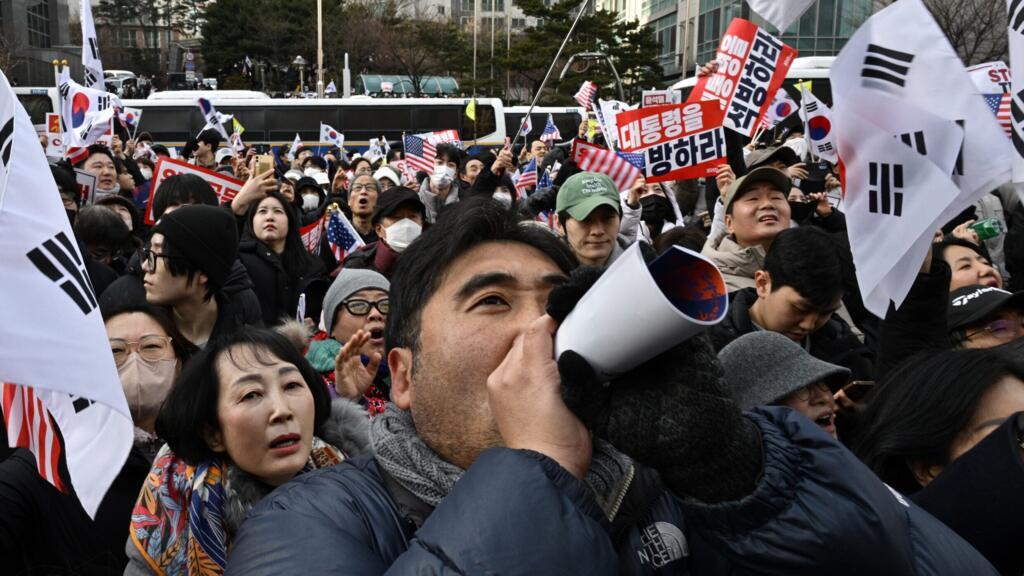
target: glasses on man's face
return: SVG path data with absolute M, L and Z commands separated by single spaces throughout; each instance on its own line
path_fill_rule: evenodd
M 382 315 L 387 315 L 389 311 L 389 298 L 384 298 L 374 302 L 363 299 L 350 299 L 341 303 L 349 313 L 355 316 L 364 316 L 370 313 L 371 308 L 376 308 Z
M 375 187 L 372 185 L 361 184 L 357 184 L 352 186 L 350 192 L 360 192 L 364 191 L 375 190 Z
M 808 402 L 817 391 L 831 396 L 831 391 L 824 382 L 817 382 L 804 387 L 795 392 L 794 395 L 797 400 L 803 402 Z
M 112 354 L 117 366 L 123 365 L 134 349 L 143 360 L 153 362 L 168 358 L 168 352 L 172 338 L 168 336 L 146 335 L 138 341 L 127 341 L 123 339 L 109 339 Z
M 969 339 L 979 334 L 987 332 L 997 339 L 1004 340 L 1011 340 L 1021 336 L 1024 325 L 1024 318 L 1017 318 L 1013 319 L 1001 319 L 993 321 L 983 328 L 974 332 L 966 334 L 966 338 Z
M 140 261 L 145 270 L 156 271 L 156 266 L 157 258 L 162 258 L 171 259 L 180 258 L 177 256 L 173 256 L 155 252 L 149 248 L 143 248 L 141 251 Z

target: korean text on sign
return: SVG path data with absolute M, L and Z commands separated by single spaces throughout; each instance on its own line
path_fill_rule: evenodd
M 702 105 L 698 102 L 684 105 L 655 106 L 620 112 L 616 117 L 618 134 L 617 143 L 620 151 L 630 152 L 640 150 L 664 142 L 676 140 L 685 133 L 693 133 L 703 128 L 705 123 Z
M 144 222 L 150 226 L 155 222 L 153 215 L 152 201 L 161 183 L 169 177 L 180 174 L 194 174 L 206 181 L 212 188 L 217 195 L 219 202 L 223 204 L 233 199 L 241 189 L 245 182 L 180 160 L 161 158 L 155 166 L 149 201 L 146 208 Z
M 785 45 L 775 37 L 748 21 L 738 18 L 733 20 L 721 42 L 717 53 L 718 71 L 699 80 L 689 101 L 715 101 L 725 114 L 723 125 L 747 136 L 752 136 L 771 103 L 771 97 L 781 85 L 796 53 L 794 49 Z
M 708 101 L 691 103 L 677 106 L 684 120 L 684 132 L 676 139 L 660 142 L 644 149 L 645 159 L 645 174 L 649 182 L 659 182 L 702 177 L 713 175 L 717 166 L 725 162 L 726 150 L 724 131 L 717 121 L 720 117 L 720 110 L 715 102 Z

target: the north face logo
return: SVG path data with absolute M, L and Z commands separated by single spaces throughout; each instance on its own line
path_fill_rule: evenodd
M 671 562 L 687 557 L 689 553 L 687 539 L 679 528 L 672 524 L 664 522 L 656 522 L 644 529 L 641 535 L 641 548 L 638 552 L 641 564 L 649 564 L 656 568 L 660 568 Z

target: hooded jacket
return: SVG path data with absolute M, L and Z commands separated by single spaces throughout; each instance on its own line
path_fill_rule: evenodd
M 279 323 L 282 318 L 295 318 L 298 303 L 301 294 L 306 294 L 305 309 L 305 317 L 318 319 L 323 298 L 330 283 L 325 269 L 321 260 L 310 255 L 301 262 L 292 263 L 300 267 L 292 275 L 287 272 L 281 257 L 257 239 L 242 240 L 239 246 L 239 259 L 244 265 L 253 283 L 253 290 L 258 298 L 262 313 L 262 321 L 265 326 L 273 326 Z
M 744 248 L 737 244 L 724 230 L 712 233 L 708 238 L 701 253 L 712 261 L 720 270 L 726 283 L 727 288 L 730 293 L 746 288 L 751 288 L 755 287 L 754 276 L 756 271 L 763 269 L 766 252 L 765 248 L 759 245 Z
M 892 492 L 849 452 L 800 414 L 784 408 L 767 408 L 747 413 L 762 435 L 764 468 L 754 492 L 741 500 L 710 505 L 679 498 L 662 487 L 655 473 L 641 472 L 633 478 L 618 513 L 609 523 L 589 488 L 548 457 L 532 451 L 495 448 L 482 452 L 436 509 L 425 507 L 382 471 L 372 457 L 359 458 L 297 478 L 274 492 L 252 511 L 236 538 L 228 559 L 227 575 L 348 574 L 364 576 L 378 574 L 692 574 L 696 576 L 741 573 L 837 576 L 871 574 L 988 576 L 996 573 L 986 560 L 953 532 L 899 494 Z

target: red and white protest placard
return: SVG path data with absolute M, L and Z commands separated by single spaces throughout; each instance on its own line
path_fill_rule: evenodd
M 717 53 L 718 70 L 713 74 L 699 79 L 687 102 L 712 101 L 717 102 L 724 115 L 723 126 L 750 137 L 755 133 L 777 90 L 781 86 L 797 52 L 758 26 L 744 19 L 736 18 L 730 24 L 720 43 Z
M 95 200 L 95 192 L 98 178 L 94 175 L 81 169 L 74 169 L 76 183 L 76 187 L 78 191 L 82 206 L 89 206 L 94 204 Z
M 972 80 L 982 94 L 1001 94 L 1010 92 L 1012 83 L 1012 73 L 1009 67 L 1002 61 L 993 61 L 966 68 Z
M 633 152 L 666 142 L 673 141 L 688 133 L 692 133 L 710 125 L 718 114 L 713 106 L 706 106 L 702 103 L 690 103 L 661 106 L 654 106 L 621 112 L 616 115 L 616 121 L 618 149 L 625 152 Z M 705 117 L 704 109 L 709 111 L 708 118 Z
M 450 143 L 459 142 L 460 138 L 457 130 L 451 129 L 445 130 L 432 132 L 425 135 L 425 139 L 431 144 Z
M 145 224 L 150 225 L 155 223 L 152 211 L 153 200 L 161 183 L 169 177 L 181 174 L 194 174 L 209 183 L 218 197 L 220 203 L 228 202 L 236 196 L 244 184 L 241 180 L 179 160 L 162 157 L 155 165 L 150 194 L 145 213 Z
M 680 103 L 680 92 L 673 90 L 667 89 L 665 90 L 643 90 L 642 95 L 641 106 L 643 107 L 667 105 Z
M 680 133 L 671 139 L 663 137 L 669 134 L 668 130 L 662 132 L 662 136 L 656 144 L 644 148 L 645 175 L 648 182 L 661 182 L 714 176 L 716 167 L 724 163 L 727 155 L 724 130 L 720 123 L 721 111 L 714 100 L 680 105 L 641 109 L 659 111 L 659 119 L 664 117 L 665 109 L 674 109 L 682 118 Z M 632 112 L 620 114 L 620 127 L 624 115 Z

